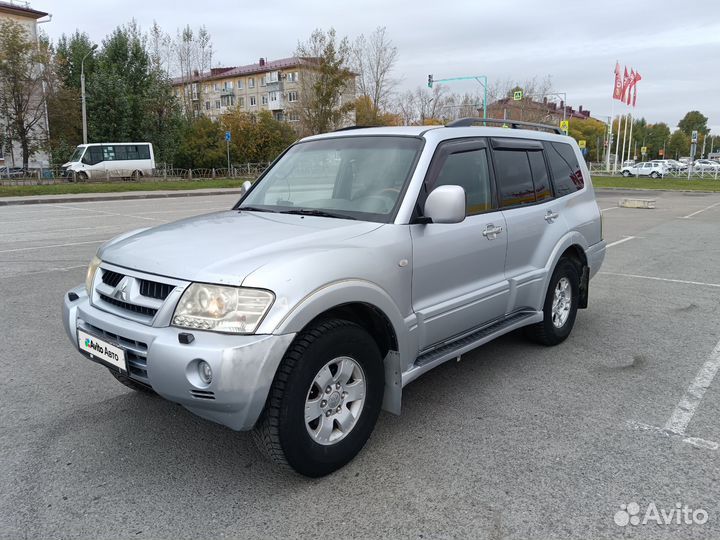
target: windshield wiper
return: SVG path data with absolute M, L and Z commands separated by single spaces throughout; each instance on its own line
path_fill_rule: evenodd
M 304 215 L 335 218 L 343 219 L 356 220 L 357 218 L 348 215 L 336 213 L 329 212 L 324 210 L 316 209 L 306 209 L 301 208 L 297 209 L 285 210 L 279 213 Z
M 247 211 L 268 212 L 272 213 L 276 213 L 276 211 L 274 210 L 263 208 L 252 206 L 243 206 L 236 209 L 243 211 L 243 210 Z

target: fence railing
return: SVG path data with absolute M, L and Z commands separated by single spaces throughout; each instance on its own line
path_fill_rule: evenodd
M 688 179 L 711 179 L 715 180 L 720 178 L 720 166 L 712 169 L 696 167 L 690 167 L 689 169 L 677 171 L 669 171 L 661 176 L 665 178 Z M 588 167 L 592 175 L 615 176 L 623 176 L 621 166 L 614 170 L 612 164 L 609 171 L 605 163 L 589 163 Z M 630 176 L 639 176 L 630 174 Z
M 81 172 L 75 173 L 58 168 L 44 168 L 27 170 L 12 168 L 0 168 L 0 185 L 34 185 L 57 184 L 73 182 L 89 183 L 112 182 L 166 181 L 220 179 L 218 178 L 255 179 L 268 167 L 269 162 L 259 162 L 234 165 L 230 168 L 209 168 L 189 169 L 175 168 L 162 166 L 154 169 L 150 175 L 133 176 L 127 171 L 110 168 L 101 171 Z

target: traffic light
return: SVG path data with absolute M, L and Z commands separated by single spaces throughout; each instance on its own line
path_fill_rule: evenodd
M 428 88 L 432 88 L 433 84 L 433 76 L 434 75 L 430 74 L 428 76 L 428 84 L 427 82 Z

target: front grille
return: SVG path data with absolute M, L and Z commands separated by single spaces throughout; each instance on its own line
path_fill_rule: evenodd
M 115 299 L 103 294 L 98 294 L 103 301 L 121 308 L 136 313 L 144 315 L 151 317 L 154 317 L 157 312 L 157 309 L 154 309 L 143 306 L 133 304 Z
M 122 279 L 123 279 L 124 275 L 113 271 L 103 269 L 102 274 L 102 282 L 112 287 L 116 287 Z
M 147 343 L 138 341 L 107 331 L 83 321 L 80 324 L 80 328 L 100 338 L 104 338 L 115 343 L 121 347 L 126 351 L 127 366 L 129 376 L 145 384 L 150 385 L 147 373 L 147 353 L 148 347 Z
M 141 279 L 140 282 L 140 294 L 144 296 L 161 300 L 165 300 L 170 293 L 174 289 L 174 285 Z

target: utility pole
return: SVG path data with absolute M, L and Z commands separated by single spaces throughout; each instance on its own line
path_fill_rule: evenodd
M 81 93 L 82 115 L 83 139 L 83 144 L 87 144 L 87 121 L 86 106 L 85 83 L 84 66 L 84 62 L 88 56 L 90 56 L 97 48 L 96 44 L 91 47 L 90 51 L 82 58 L 81 63 Z

